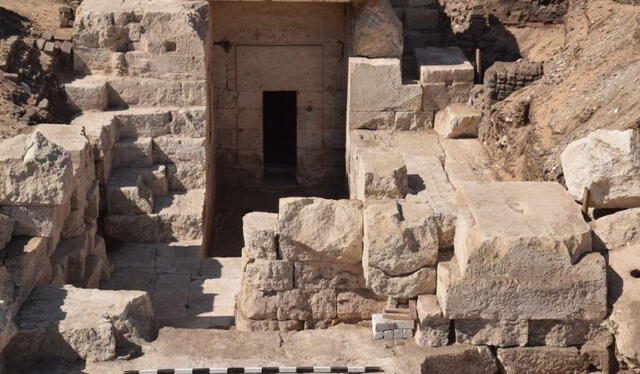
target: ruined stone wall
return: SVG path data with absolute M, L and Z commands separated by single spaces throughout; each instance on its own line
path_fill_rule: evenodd
M 259 182 L 263 174 L 263 91 L 297 91 L 297 179 L 303 183 L 317 183 L 341 177 L 344 168 L 346 64 L 348 11 L 344 4 L 326 3 L 276 3 L 216 2 L 213 9 L 214 35 L 214 70 L 217 95 L 216 122 L 218 142 L 217 161 L 224 177 L 223 183 L 229 183 L 236 179 Z

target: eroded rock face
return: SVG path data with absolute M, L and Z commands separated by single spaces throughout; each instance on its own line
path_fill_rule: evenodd
M 24 360 L 49 359 L 101 361 L 114 359 L 119 355 L 135 352 L 135 344 L 141 340 L 152 340 L 157 333 L 150 298 L 145 292 L 135 291 L 107 291 L 76 288 L 72 286 L 60 286 L 49 285 L 36 288 L 20 312 L 17 318 L 18 332 L 6 350 L 8 359 L 17 364 Z
M 362 234 L 363 230 L 362 215 L 362 203 L 357 200 L 329 200 L 317 198 L 286 198 L 280 200 L 279 215 L 279 248 L 283 259 L 291 261 L 300 260 L 315 260 L 324 257 L 334 261 L 353 264 L 361 261 L 362 255 Z
M 403 27 L 402 23 L 398 18 L 391 4 L 388 0 L 373 0 L 371 1 L 359 1 L 354 3 L 353 30 L 353 55 L 372 58 L 379 57 L 398 57 L 402 55 L 403 49 Z
M 597 130 L 582 138 L 571 143 L 566 147 L 561 156 L 562 166 L 567 186 L 572 196 L 577 200 L 582 200 L 585 188 L 589 189 L 589 205 L 598 208 L 630 208 L 640 206 L 640 137 L 637 131 L 633 130 L 620 131 L 616 130 Z
M 41 133 L 37 132 L 32 135 L 20 135 L 0 142 L 0 175 L 4 176 L 0 180 L 0 205 L 61 205 L 67 200 L 71 192 L 73 173 L 71 159 L 69 153 L 57 145 L 51 142 Z

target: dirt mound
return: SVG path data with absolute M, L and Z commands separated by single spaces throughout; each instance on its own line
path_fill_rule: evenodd
M 640 82 L 640 62 L 638 28 L 640 8 L 605 0 L 573 1 L 566 17 L 566 22 L 562 29 L 552 26 L 529 27 L 511 30 L 518 40 L 523 56 L 534 61 L 543 61 L 545 74 L 542 79 L 510 96 L 504 101 L 495 105 L 490 118 L 485 120 L 480 130 L 480 135 L 494 158 L 504 169 L 506 178 L 533 180 L 563 180 L 559 156 L 567 144 L 598 128 L 623 129 L 640 127 L 640 98 L 637 93 Z

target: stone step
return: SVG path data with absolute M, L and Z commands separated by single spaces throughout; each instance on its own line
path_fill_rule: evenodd
M 145 137 L 140 138 L 122 138 L 114 144 L 112 164 L 113 168 L 151 167 L 154 164 L 153 159 L 153 138 Z
M 188 107 L 135 107 L 125 110 L 111 112 L 119 122 L 119 135 L 124 138 L 128 137 L 132 138 L 141 137 L 156 137 L 166 135 L 173 135 L 196 138 L 205 136 L 206 124 L 206 106 L 190 106 Z
M 156 198 L 167 195 L 169 186 L 165 165 L 156 165 L 156 166 L 147 168 L 124 168 L 113 170 L 106 188 L 106 203 L 107 211 L 111 214 L 126 214 L 130 215 L 139 214 L 148 214 L 153 213 Z
M 167 167 L 164 165 L 154 165 L 153 167 L 143 168 L 122 168 L 113 170 L 107 186 L 108 187 L 112 186 L 117 187 L 132 186 L 139 187 L 141 183 L 147 186 L 153 193 L 154 197 L 160 197 L 168 195 L 168 186 Z
M 203 188 L 182 193 L 174 193 L 157 200 L 153 214 L 126 215 L 120 214 L 108 214 L 105 219 L 105 228 L 107 236 L 115 240 L 123 242 L 134 242 L 149 243 L 200 239 L 202 237 L 204 194 Z
M 102 76 L 88 76 L 73 81 L 64 85 L 67 96 L 67 102 L 74 110 L 79 112 L 92 111 L 105 111 L 109 106 L 107 81 Z
M 139 345 L 145 341 L 149 341 L 157 337 L 153 309 L 148 294 L 141 291 L 110 291 L 77 288 L 68 285 L 64 286 L 47 285 L 36 287 L 16 318 L 18 331 L 5 350 L 10 366 L 19 368 L 29 362 L 58 360 L 67 361 L 86 360 L 91 362 L 112 360 L 121 355 L 139 354 Z

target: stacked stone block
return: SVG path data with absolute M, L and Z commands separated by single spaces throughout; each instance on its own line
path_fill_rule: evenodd
M 520 60 L 515 62 L 497 62 L 487 69 L 484 76 L 484 84 L 486 92 L 492 103 L 506 99 L 512 93 L 532 83 L 538 79 L 543 75 L 543 64 L 531 62 L 524 60 Z
M 312 328 L 325 328 L 339 322 L 355 322 L 369 320 L 372 314 L 383 307 L 385 301 L 366 288 L 362 265 L 362 203 L 356 200 L 328 200 L 316 198 L 285 198 L 280 201 L 279 214 L 251 213 L 244 217 L 244 230 L 245 246 L 242 257 L 246 261 L 242 281 L 242 290 L 238 296 L 236 322 L 238 328 L 245 330 L 296 330 Z
M 415 322 L 412 320 L 397 320 L 384 318 L 383 314 L 372 314 L 372 331 L 375 340 L 402 340 L 411 339 L 413 336 L 413 330 L 415 326 Z

